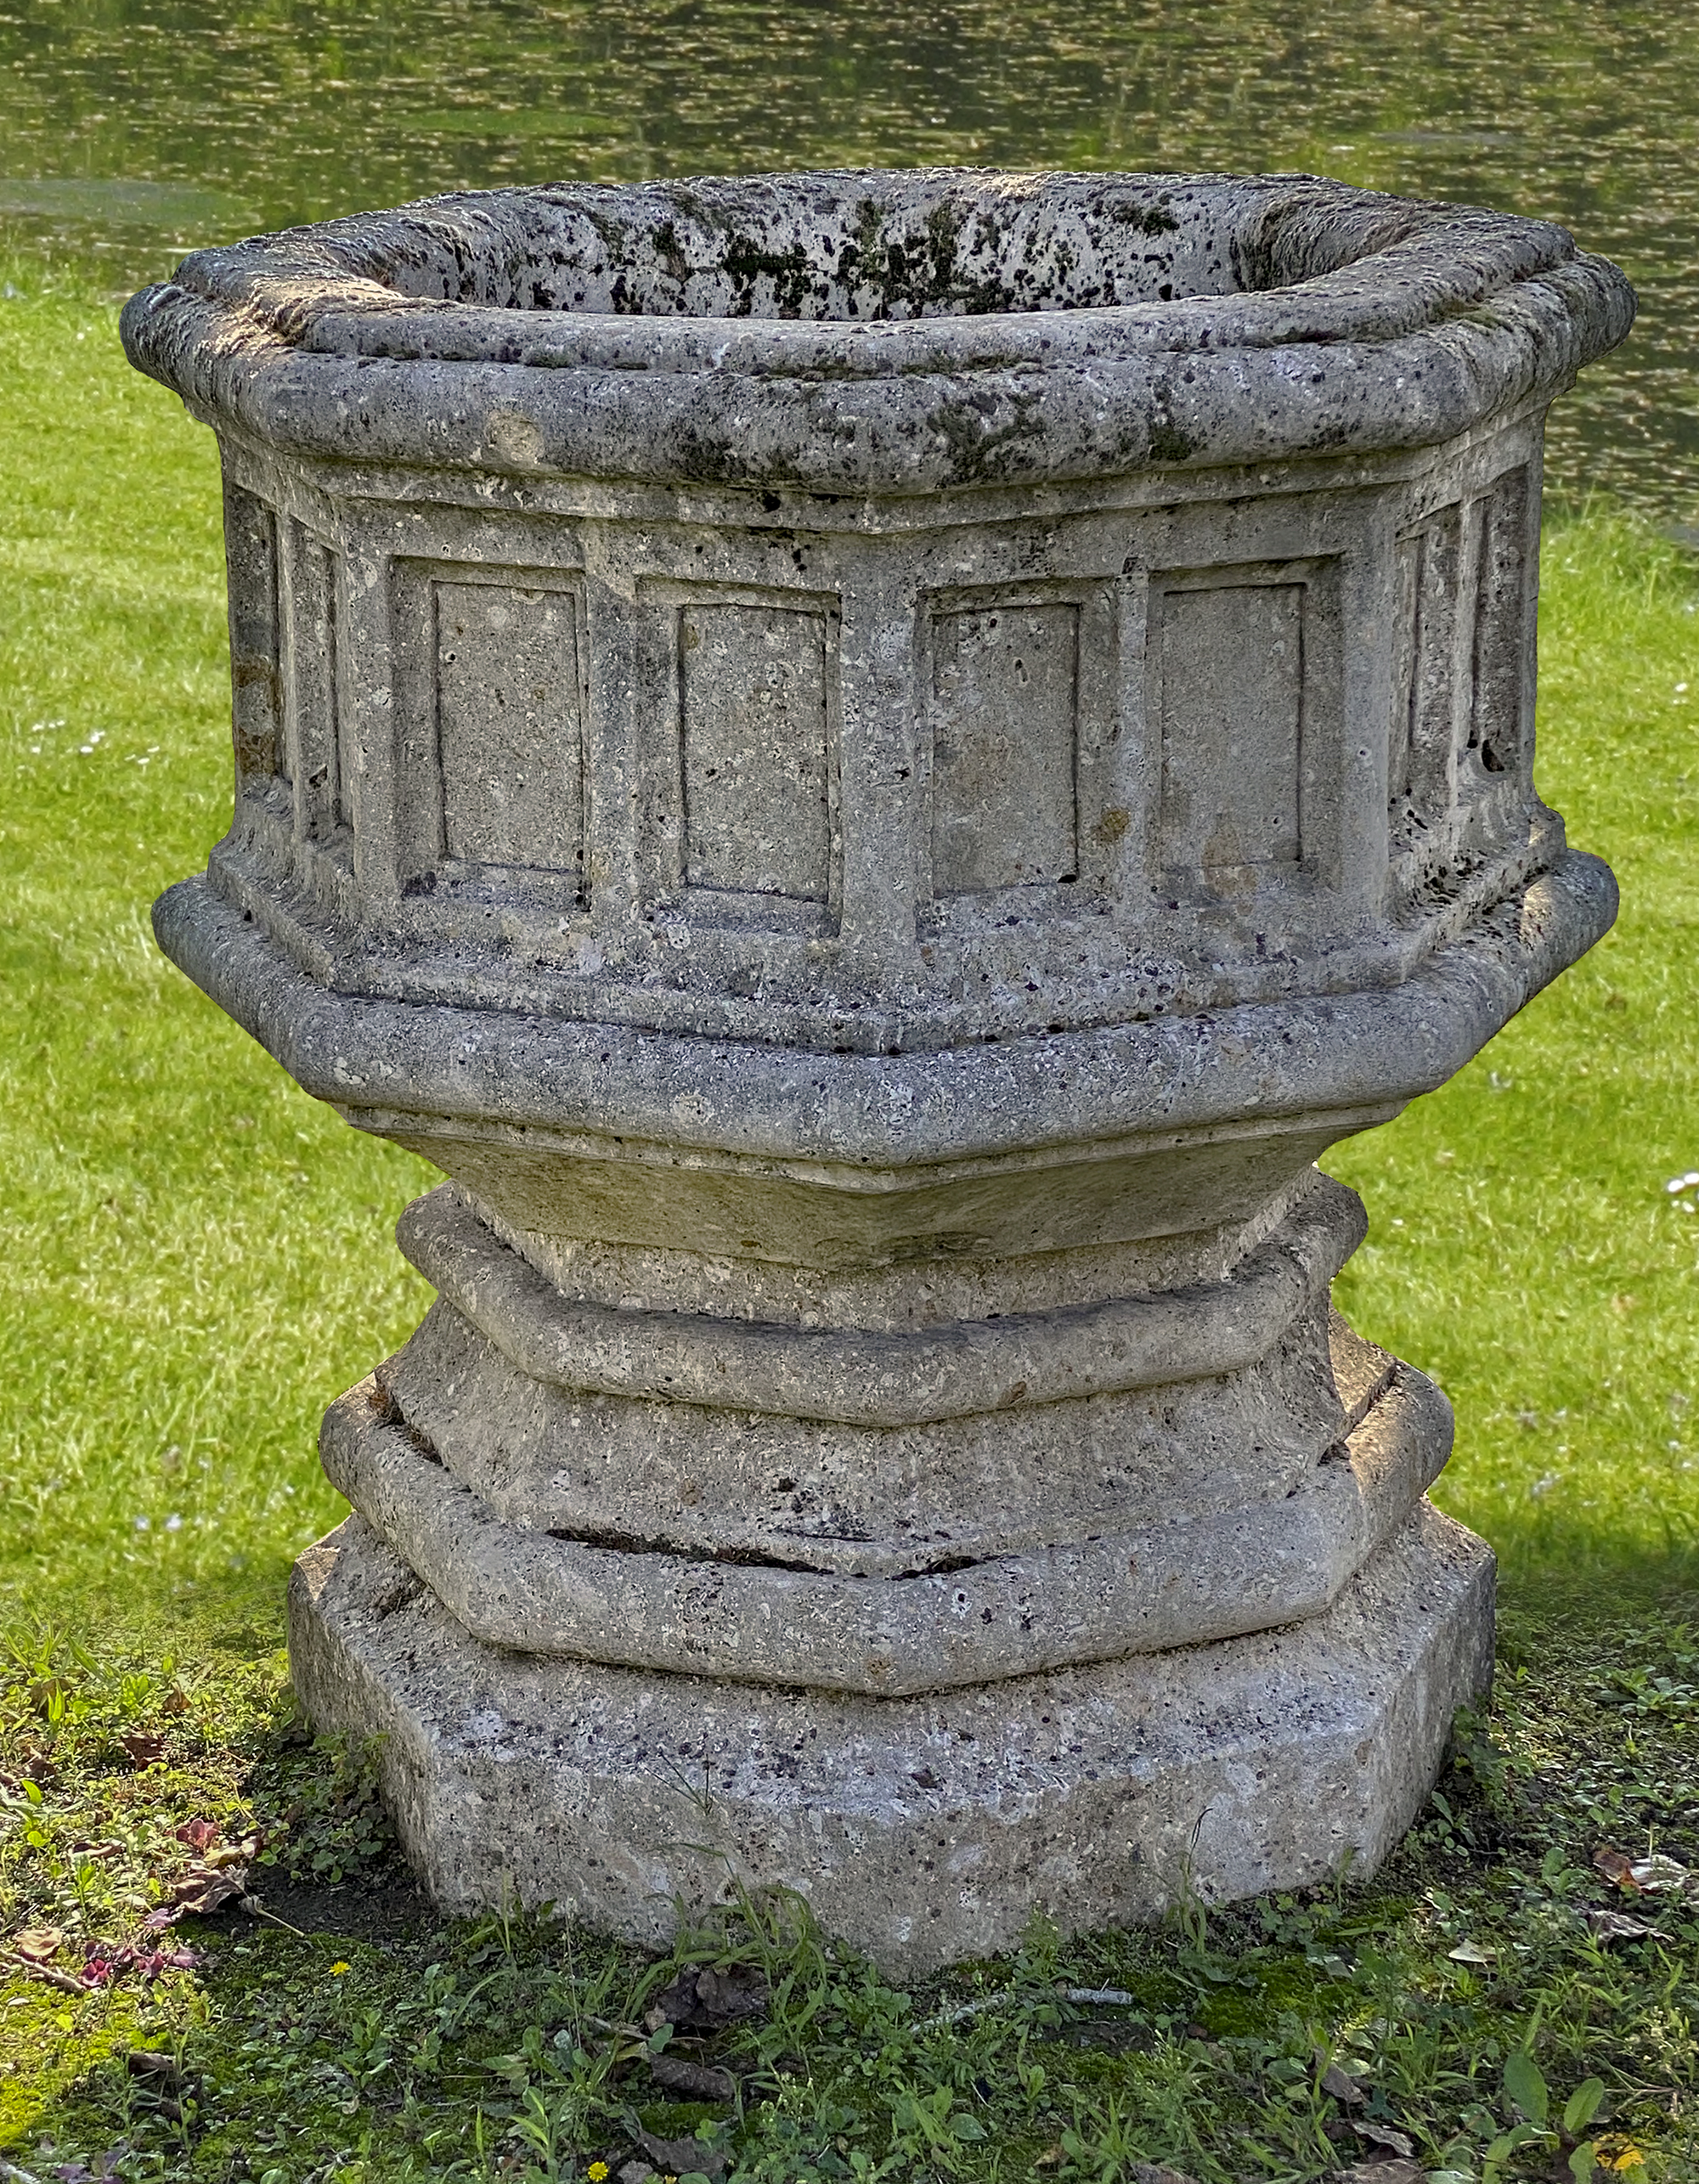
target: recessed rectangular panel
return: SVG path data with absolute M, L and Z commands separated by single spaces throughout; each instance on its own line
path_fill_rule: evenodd
M 241 782 L 290 778 L 282 729 L 280 623 L 279 619 L 277 523 L 273 510 L 244 489 L 228 483 L 223 492 L 235 765 Z
M 1303 679 L 1303 584 L 1266 583 L 1169 590 L 1154 600 L 1160 647 L 1161 753 L 1160 861 L 1166 870 L 1205 872 L 1296 863 L 1300 855 L 1300 765 Z
M 931 624 L 932 826 L 933 889 L 936 895 L 972 894 L 1070 879 L 1078 871 L 1076 791 L 1080 607 L 1072 601 L 993 605 L 935 614 Z
M 1395 848 L 1408 849 L 1442 821 L 1451 802 L 1454 725 L 1457 592 L 1459 561 L 1459 510 L 1454 505 L 1440 511 L 1397 543 L 1398 586 L 1394 709 L 1389 741 L 1388 782 L 1390 837 Z
M 584 841 L 582 705 L 576 600 L 568 591 L 494 584 L 440 582 L 435 584 L 436 688 L 444 855 L 471 863 L 555 871 L 581 871 Z
M 309 838 L 323 840 L 351 821 L 338 657 L 340 585 L 339 557 L 299 524 L 291 524 L 290 696 L 292 717 L 293 770 L 301 786 L 301 815 Z
M 1500 775 L 1518 770 L 1525 739 L 1528 672 L 1530 545 L 1527 473 L 1519 469 L 1500 477 L 1473 511 L 1478 527 L 1470 719 L 1467 747 L 1487 775 Z
M 828 629 L 826 612 L 748 603 L 699 601 L 679 607 L 683 881 L 688 886 L 826 903 L 831 893 L 831 742 L 828 723 Z

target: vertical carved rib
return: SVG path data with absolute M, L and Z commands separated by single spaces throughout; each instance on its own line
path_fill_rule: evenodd
M 348 772 L 339 699 L 338 618 L 339 558 L 297 522 L 289 525 L 289 742 L 297 795 L 297 827 L 308 840 L 323 840 L 352 821 L 350 792 L 343 776 Z

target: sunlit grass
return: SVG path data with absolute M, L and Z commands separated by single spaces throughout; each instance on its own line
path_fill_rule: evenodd
M 209 437 L 122 363 L 110 307 L 25 265 L 0 308 L 0 1103 L 5 1379 L 0 1389 L 0 1625 L 24 1634 L 49 1612 L 87 1650 L 82 1662 L 33 1639 L 0 1668 L 0 1932 L 54 1929 L 60 1978 L 139 1923 L 182 1875 L 184 1816 L 268 1841 L 258 1886 L 310 1930 L 185 1928 L 201 1964 L 73 1995 L 11 1962 L 0 1975 L 0 2144 L 25 2147 L 32 2169 L 124 2148 L 123 2176 L 300 2177 L 576 2176 L 691 2119 L 601 2034 L 545 2046 L 556 2027 L 631 2018 L 675 1968 L 527 1927 L 369 1924 L 394 1869 L 363 1855 L 340 1892 L 274 1893 L 364 1821 L 323 1753 L 295 1751 L 279 1719 L 281 1583 L 289 1559 L 339 1513 L 313 1455 L 321 1409 L 409 1331 L 426 1301 L 387 1231 L 431 1171 L 319 1109 L 156 954 L 146 923 L 150 898 L 201 862 L 227 812 L 227 711 L 216 468 Z M 749 2184 L 828 2175 L 1128 2178 L 1135 2159 L 1178 2163 L 1208 2183 L 1311 2176 L 1362 2150 L 1318 2079 L 1318 2048 L 1359 2067 L 1425 2164 L 1473 2177 L 1517 2116 L 1508 2058 L 1535 2048 L 1557 2104 L 1601 2086 L 1600 2157 L 1661 2178 L 1693 2176 L 1692 1907 L 1659 1899 L 1656 1938 L 1606 1950 L 1584 1923 L 1612 1894 L 1588 1862 L 1598 1841 L 1667 1846 L 1688 1860 L 1696 1694 L 1693 1642 L 1667 1607 L 1690 1584 L 1699 1502 L 1699 1216 L 1666 1182 L 1699 1166 L 1694 853 L 1699 581 L 1691 563 L 1642 532 L 1598 514 L 1548 534 L 1541 727 L 1545 790 L 1623 882 L 1618 929 L 1448 1089 L 1330 1163 L 1368 1197 L 1375 1229 L 1340 1287 L 1356 1323 L 1439 1376 L 1459 1409 L 1459 1452 L 1438 1497 L 1499 1547 L 1510 1582 L 1493 1740 L 1468 1739 L 1442 1794 L 1374 1889 L 1181 1920 L 1171 1933 L 1046 1942 L 910 2001 L 850 1961 L 736 1936 L 701 1952 L 762 1968 L 780 2001 L 723 2055 L 745 2085 L 732 2175 Z M 182 2114 L 121 2060 L 134 2046 L 181 2056 Z M 1080 2045 L 1056 1982 L 1129 1994 Z M 1519 2155 L 1521 2176 L 1578 2174 L 1549 2137 Z M 1667 1596 L 1634 1632 L 1609 1627 L 1631 1587 Z M 929 2012 L 1007 1989 L 994 2009 L 938 2024 Z M 580 2158 L 522 2161 L 545 2126 Z M 136 1730 L 158 1737 L 152 1763 L 123 1742 Z
M 425 1298 L 388 1238 L 389 1223 L 426 1172 L 404 1154 L 357 1136 L 295 1086 L 158 954 L 148 923 L 150 899 L 199 865 L 227 821 L 227 694 L 217 460 L 211 439 L 167 393 L 129 370 L 117 346 L 115 313 L 71 285 L 43 296 L 40 272 L 25 264 L 12 277 L 24 295 L 0 303 L 0 772 L 7 788 L 0 810 L 0 1174 L 3 1174 L 5 1383 L 0 1388 L 0 1582 L 16 1603 L 89 1594 L 127 1611 L 208 1582 L 275 1604 L 286 1561 L 337 1515 L 313 1453 L 327 1395 L 357 1379 L 417 1320 Z
M 1622 884 L 1623 913 L 1607 940 L 1535 1002 L 1447 1090 L 1336 1153 L 1329 1166 L 1365 1194 L 1374 1226 L 1337 1290 L 1341 1307 L 1361 1328 L 1436 1374 L 1457 1407 L 1458 1450 L 1435 1498 L 1494 1543 L 1511 1589 L 1531 1602 L 1631 1583 L 1690 1583 L 1699 1526 L 1699 1192 L 1668 1193 L 1668 1182 L 1699 1167 L 1699 572 L 1678 550 L 1619 522 L 1595 517 L 1549 532 L 1543 562 L 1540 729 L 1542 792 L 1567 817 L 1572 840 L 1608 858 Z
M 390 1219 L 430 1172 L 402 1154 L 355 1135 L 309 1099 L 157 955 L 146 922 L 150 898 L 202 861 L 227 815 L 226 686 L 216 463 L 210 436 L 122 362 L 111 309 L 24 266 L 0 312 L 0 460 L 8 484 L 0 545 L 0 886 L 5 889 L 0 1151 L 5 1180 L 5 1385 L 0 1391 L 0 1583 L 126 1600 L 232 1585 L 272 1602 L 286 1560 L 337 1512 L 313 1455 L 323 1405 L 405 1335 L 425 1297 L 387 1238 Z M 1459 1449 L 1439 1498 L 1498 1546 L 1513 1583 L 1679 1575 L 1699 1527 L 1698 1217 L 1664 1183 L 1699 1165 L 1699 1011 L 1695 1007 L 1699 627 L 1692 564 L 1641 532 L 1596 516 L 1548 537 L 1543 612 L 1542 776 L 1578 841 L 1604 852 L 1620 873 L 1625 907 L 1617 931 L 1442 1093 L 1338 1153 L 1332 1165 L 1369 1197 L 1374 1232 L 1341 1284 L 1341 1303 L 1360 1326 L 1438 1375 L 1459 1408 Z

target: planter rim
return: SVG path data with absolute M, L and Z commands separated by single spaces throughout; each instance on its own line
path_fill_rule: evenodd
M 683 484 L 786 485 L 829 494 L 892 494 L 1438 444 L 1522 402 L 1549 398 L 1628 330 L 1634 302 L 1625 276 L 1550 223 L 1473 207 L 1402 198 L 1308 176 L 1011 174 L 990 169 L 830 172 L 454 194 L 200 251 L 126 308 L 122 332 L 130 358 L 214 422 L 296 452 L 343 460 Z

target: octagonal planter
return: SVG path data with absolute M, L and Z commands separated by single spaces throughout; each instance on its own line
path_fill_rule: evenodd
M 515 1891 L 649 1939 L 725 1883 L 799 1887 L 828 1924 L 911 1969 L 1009 1944 L 1037 1901 L 1066 1925 L 1146 1915 L 1183 1884 L 1242 1893 L 1380 1857 L 1427 1791 L 1453 1708 L 1490 1663 L 1490 1557 L 1421 1499 L 1450 1444 L 1438 1391 L 1330 1317 L 1327 1284 L 1361 1236 L 1360 1207 L 1312 1167 L 1320 1151 L 1442 1082 L 1610 923 L 1615 889 L 1534 794 L 1532 770 L 1541 419 L 1552 396 L 1630 323 L 1623 277 L 1545 223 L 1371 195 L 1307 178 L 824 174 L 459 195 L 199 254 L 125 313 L 129 353 L 217 428 L 224 455 L 234 694 L 236 813 L 205 875 L 161 898 L 161 944 L 315 1096 L 438 1163 L 453 1180 L 403 1217 L 401 1244 L 440 1295 L 416 1337 L 326 1419 L 325 1463 L 358 1512 L 296 1574 L 296 1682 L 322 1722 L 385 1731 L 387 1786 L 415 1860 L 447 1903 Z

